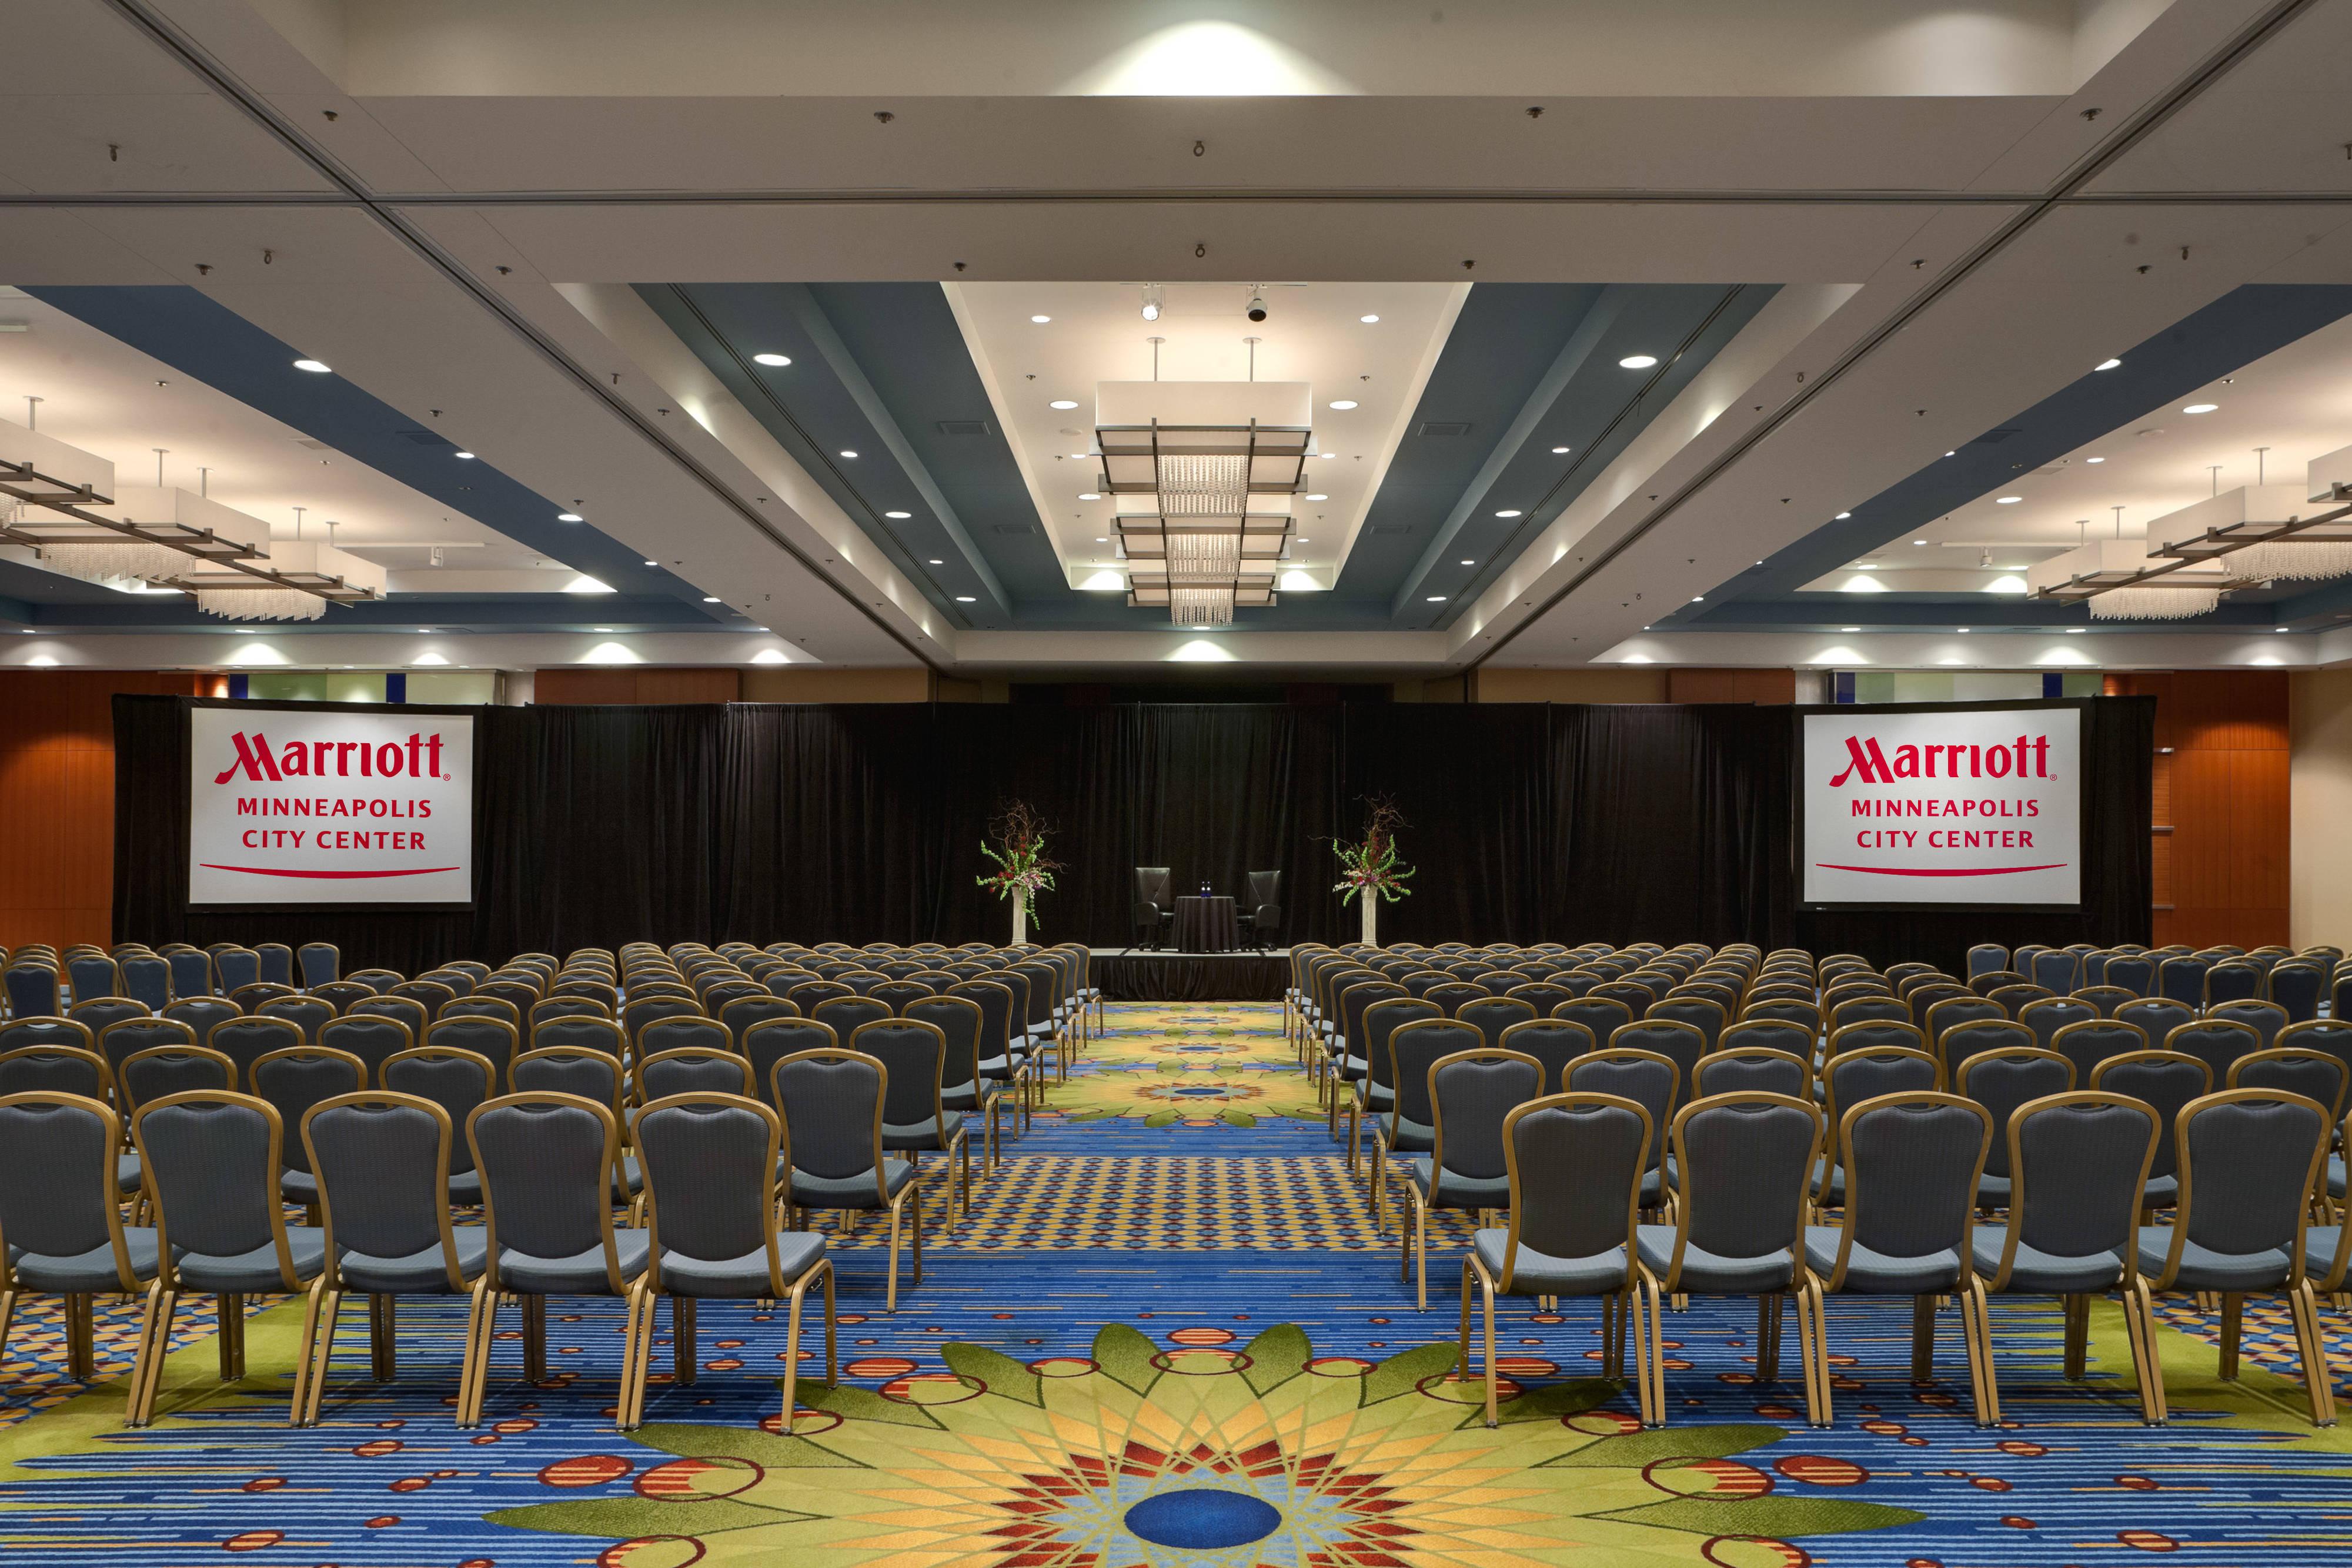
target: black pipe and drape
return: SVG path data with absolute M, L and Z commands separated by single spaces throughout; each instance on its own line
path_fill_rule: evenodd
M 1041 939 L 1127 945 L 1136 865 L 1169 866 L 1176 888 L 1238 892 L 1248 871 L 1283 872 L 1284 941 L 1351 939 L 1358 912 L 1336 893 L 1331 839 L 1355 836 L 1370 796 L 1391 798 L 1403 812 L 1413 895 L 1381 910 L 1383 940 L 1750 942 L 1956 965 L 1971 942 L 2147 941 L 2153 701 L 2102 697 L 2086 706 L 2083 752 L 2092 778 L 2080 913 L 1810 911 L 1796 906 L 1792 709 L 1737 705 L 1283 705 L 530 706 L 476 709 L 477 904 L 472 911 L 191 913 L 186 906 L 188 698 L 117 696 L 114 929 L 118 941 L 334 941 L 349 967 L 378 964 L 410 973 L 445 960 L 635 941 L 1003 940 L 1008 912 L 976 884 L 990 817 L 1006 799 L 1024 799 L 1050 823 L 1059 885 L 1039 901 Z

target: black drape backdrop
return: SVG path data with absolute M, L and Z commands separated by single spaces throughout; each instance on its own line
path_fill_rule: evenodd
M 1970 942 L 2147 941 L 2153 701 L 2102 698 L 2089 704 L 2084 746 L 2093 778 L 2080 914 L 1809 912 L 1794 906 L 1791 710 L 1742 706 L 1398 705 L 856 706 L 490 708 L 477 710 L 478 904 L 474 912 L 189 914 L 186 905 L 187 698 L 117 696 L 115 936 L 153 943 L 324 939 L 342 946 L 347 967 L 377 963 L 410 973 L 445 959 L 651 940 L 1002 940 L 1008 912 L 976 885 L 988 818 L 1003 799 L 1024 798 L 1051 823 L 1060 885 L 1039 902 L 1043 938 L 1119 946 L 1128 940 L 1133 866 L 1169 865 L 1180 892 L 1204 880 L 1230 893 L 1250 870 L 1283 871 L 1287 940 L 1347 940 L 1356 911 L 1335 894 L 1330 838 L 1354 835 L 1370 795 L 1393 798 L 1411 823 L 1401 841 L 1418 871 L 1412 897 L 1381 909 L 1384 940 L 1751 941 L 1957 965 Z

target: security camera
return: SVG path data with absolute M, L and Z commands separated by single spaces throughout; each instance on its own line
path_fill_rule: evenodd
M 1254 323 L 1263 323 L 1267 318 L 1268 313 L 1262 295 L 1254 294 L 1250 299 L 1246 314 L 1248 319 Z

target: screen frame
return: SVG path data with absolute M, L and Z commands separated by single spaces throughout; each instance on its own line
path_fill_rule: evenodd
M 1883 912 L 2000 915 L 2083 915 L 2092 905 L 2085 874 L 2093 797 L 2087 755 L 2092 697 L 1913 703 L 1798 705 L 1792 710 L 1790 838 L 1795 858 L 1790 867 L 1795 910 L 1801 912 L 1868 913 Z M 1942 713 L 2074 709 L 2077 714 L 2078 803 L 2077 810 L 2078 899 L 2074 904 L 1912 901 L 1819 902 L 1804 899 L 1806 861 L 1805 719 L 1812 716 L 1851 715 L 1859 707 L 1880 713 Z
M 183 836 L 180 885 L 184 898 L 190 887 L 187 851 L 193 837 L 193 710 L 201 707 L 257 712 L 346 712 L 372 716 L 390 713 L 431 714 L 467 717 L 475 726 L 467 899 L 463 902 L 297 902 L 183 903 L 185 914 L 248 915 L 292 913 L 317 915 L 445 914 L 475 913 L 479 907 L 484 824 L 482 812 L 484 780 L 479 747 L 486 707 L 462 705 L 309 702 L 198 696 L 183 699 L 180 741 L 184 754 L 176 784 L 176 809 Z

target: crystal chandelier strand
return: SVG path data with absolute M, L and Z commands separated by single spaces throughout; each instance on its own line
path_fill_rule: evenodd
M 327 602 L 320 596 L 297 590 L 278 588 L 198 589 L 194 595 L 199 611 L 236 621 L 310 621 L 322 619 Z
M 142 580 L 169 579 L 179 576 L 191 563 L 187 554 L 163 546 L 131 540 L 109 541 L 47 543 L 38 548 L 43 563 L 61 574 L 93 582 L 131 579 Z
M 2209 613 L 2219 606 L 2221 590 L 2217 587 L 2179 587 L 2137 586 L 2113 590 L 2091 596 L 2088 608 L 2093 620 L 2181 620 Z
M 2352 574 L 2352 541 L 2320 540 L 2291 542 L 2284 540 L 2253 544 L 2221 558 L 2221 565 L 2233 581 L 2247 583 L 2277 580 L 2320 580 Z

